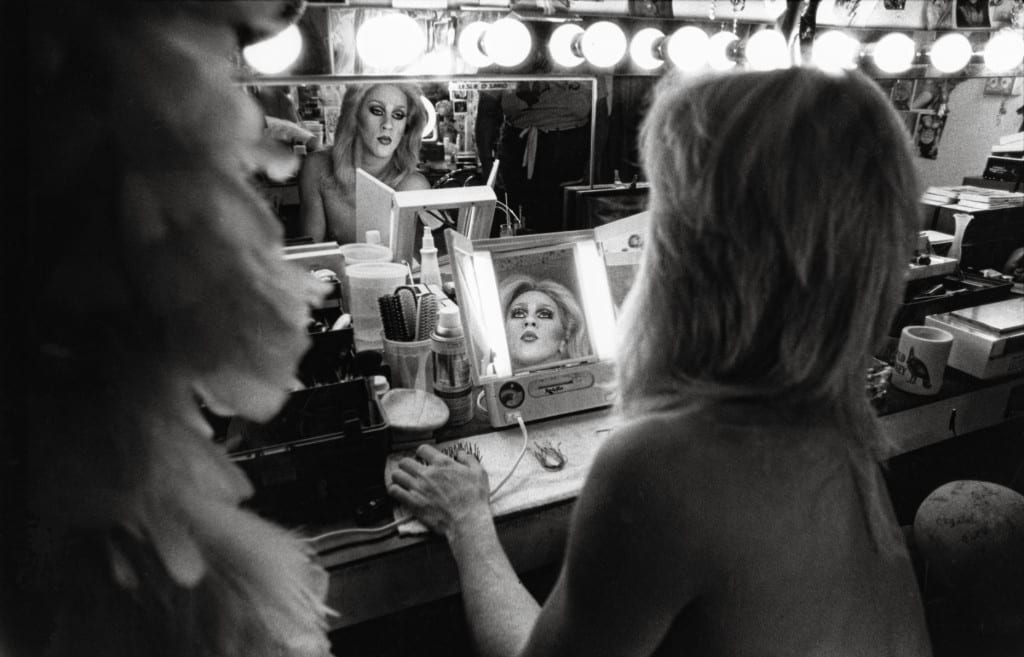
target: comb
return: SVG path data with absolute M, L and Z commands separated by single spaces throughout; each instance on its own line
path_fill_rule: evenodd
M 415 291 L 405 285 L 397 289 L 394 295 L 398 300 L 403 327 L 403 340 L 410 341 L 415 338 L 416 330 L 417 303 Z
M 436 326 L 437 321 L 438 309 L 437 298 L 431 293 L 426 293 L 419 297 L 418 307 L 416 315 L 415 340 L 423 340 L 429 338 Z
M 382 325 L 383 325 L 385 338 L 389 340 L 401 341 L 405 340 L 405 328 L 402 316 L 402 310 L 398 299 L 393 295 L 388 294 L 378 298 L 378 303 Z

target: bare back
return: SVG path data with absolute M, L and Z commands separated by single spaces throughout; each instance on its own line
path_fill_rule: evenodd
M 804 416 L 785 417 L 764 408 L 722 407 L 695 412 L 675 412 L 639 418 L 615 434 L 602 449 L 577 504 L 564 570 L 532 633 L 527 654 L 640 654 L 745 656 L 749 655 L 914 656 L 931 654 L 918 589 L 879 474 L 859 475 L 841 434 L 824 421 Z

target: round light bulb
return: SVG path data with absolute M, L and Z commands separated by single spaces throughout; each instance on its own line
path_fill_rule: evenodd
M 618 25 L 609 21 L 599 21 L 586 28 L 580 42 L 582 53 L 586 60 L 595 67 L 604 68 L 609 68 L 619 63 L 625 55 L 628 45 L 625 33 Z
M 930 63 L 939 71 L 945 73 L 952 73 L 963 69 L 968 63 L 973 54 L 971 45 L 967 37 L 959 33 L 948 33 L 941 37 L 933 43 L 929 55 Z
M 646 70 L 655 70 L 664 64 L 663 60 L 655 54 L 655 49 L 664 38 L 664 34 L 660 29 L 648 27 L 642 29 L 636 33 L 630 41 L 629 50 L 630 58 L 637 67 Z
M 819 35 L 813 42 L 811 56 L 812 60 L 817 67 L 825 71 L 835 72 L 855 68 L 860 49 L 860 44 L 856 39 L 845 33 L 837 30 L 829 30 Z
M 422 139 L 426 141 L 431 141 L 436 140 L 437 136 L 436 130 L 437 128 L 437 116 L 435 107 L 425 95 L 420 95 L 420 101 L 427 116 L 427 120 L 422 132 Z
M 528 28 L 518 20 L 506 17 L 498 20 L 489 26 L 483 36 L 482 43 L 484 53 L 497 64 L 504 67 L 511 67 L 516 66 L 524 61 L 532 50 L 532 37 Z
M 1020 33 L 1009 30 L 1002 30 L 991 36 L 984 49 L 984 58 L 985 64 L 992 72 L 1007 72 L 1020 65 L 1024 56 L 1024 37 Z
M 787 68 L 791 64 L 786 40 L 780 32 L 772 29 L 766 29 L 755 33 L 747 41 L 744 53 L 748 68 L 763 71 L 783 68 Z
M 566 23 L 559 26 L 551 33 L 548 44 L 549 53 L 552 59 L 557 65 L 567 68 L 572 68 L 582 64 L 585 60 L 574 50 L 574 42 L 583 35 L 584 31 L 580 25 L 572 23 Z
M 916 52 L 916 45 L 913 39 L 904 33 L 890 33 L 882 38 L 873 46 L 872 55 L 875 65 L 881 70 L 888 73 L 898 73 L 909 69 L 913 63 Z
M 708 59 L 710 39 L 705 31 L 695 26 L 684 26 L 675 31 L 669 38 L 666 47 L 667 57 L 677 69 L 690 72 L 699 70 L 707 64 Z
M 393 70 L 402 68 L 413 62 L 422 55 L 426 48 L 426 33 L 417 21 L 410 16 L 402 13 L 388 13 L 372 17 L 360 26 L 356 35 L 356 51 L 366 64 L 373 68 L 383 70 Z
M 276 74 L 282 72 L 294 63 L 301 52 L 303 44 L 302 36 L 297 26 L 293 24 L 269 39 L 252 44 L 243 49 L 243 57 L 250 66 L 260 73 L 265 74 Z
M 711 68 L 717 71 L 721 71 L 728 70 L 736 66 L 736 61 L 730 54 L 733 44 L 738 41 L 738 36 L 734 33 L 727 30 L 723 30 L 711 36 L 709 40 L 708 57 L 708 61 Z
M 477 68 L 483 68 L 492 65 L 494 61 L 481 50 L 481 40 L 488 28 L 488 24 L 482 21 L 476 21 L 465 26 L 459 35 L 457 42 L 457 47 L 460 55 L 468 64 Z

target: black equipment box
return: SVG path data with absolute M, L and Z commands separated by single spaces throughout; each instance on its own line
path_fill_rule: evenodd
M 335 521 L 344 518 L 357 520 L 359 509 L 384 495 L 384 468 L 391 441 L 391 432 L 375 395 L 366 379 L 360 378 L 294 392 L 278 416 L 265 425 L 245 425 L 241 446 L 229 455 L 247 474 L 256 491 L 249 505 L 260 514 L 289 526 Z
M 383 373 L 380 357 L 375 352 L 353 353 L 353 329 L 321 330 L 337 320 L 340 310 L 328 308 L 314 312 L 312 344 L 299 365 L 298 378 L 307 387 L 292 393 L 281 411 L 268 423 L 258 424 L 233 420 L 236 430 L 227 439 L 229 456 L 247 474 L 256 491 L 248 505 L 262 515 L 289 526 L 330 522 L 344 518 L 361 521 L 361 509 L 384 497 L 384 470 L 391 443 L 390 427 L 370 382 L 374 374 Z

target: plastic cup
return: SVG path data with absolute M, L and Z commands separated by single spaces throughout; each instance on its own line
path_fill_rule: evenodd
M 431 350 L 431 339 L 416 341 L 398 341 L 382 338 L 385 363 L 390 367 L 393 388 L 401 388 L 417 389 L 432 393 L 433 385 L 433 380 Z
M 381 333 L 383 328 L 378 303 L 379 297 L 393 293 L 395 288 L 406 283 L 408 270 L 404 264 L 385 262 L 350 264 L 346 269 L 349 293 L 349 310 L 351 314 L 354 334 L 355 351 L 382 350 L 383 344 Z

